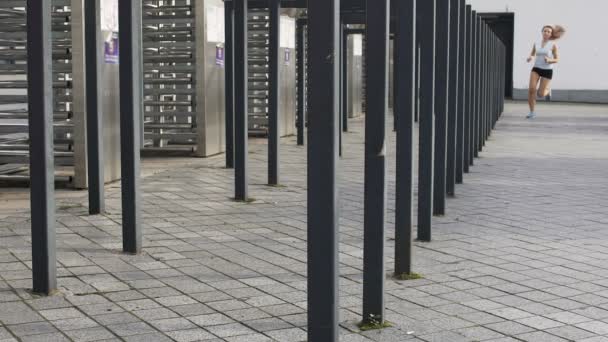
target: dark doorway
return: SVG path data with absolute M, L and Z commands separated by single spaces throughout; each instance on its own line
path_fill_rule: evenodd
M 480 13 L 481 18 L 488 24 L 493 31 L 501 40 L 505 44 L 507 51 L 507 59 L 505 83 L 505 96 L 508 98 L 512 98 L 513 94 L 513 56 L 514 34 L 514 13 Z

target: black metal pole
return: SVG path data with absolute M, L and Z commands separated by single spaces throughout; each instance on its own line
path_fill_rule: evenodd
M 141 62 L 142 64 L 141 23 L 142 13 L 141 0 L 120 0 L 119 5 L 119 34 L 120 54 L 119 59 L 120 65 L 119 70 L 120 74 L 119 79 L 121 95 L 120 100 L 121 167 L 122 200 L 123 250 L 128 253 L 140 253 L 142 245 L 141 203 L 140 186 L 140 119 L 142 115 L 143 103 L 141 87 L 142 87 Z
M 484 68 L 486 73 L 485 77 L 486 81 L 485 93 L 486 105 L 486 113 L 484 125 L 484 147 L 490 134 L 489 130 L 491 118 L 491 92 L 492 86 L 491 81 L 491 70 L 490 66 L 491 46 L 491 42 L 490 37 L 491 33 L 489 27 L 484 23 L 485 30 L 486 34 L 486 38 L 485 59 Z
M 489 115 L 487 125 L 487 138 L 491 137 L 493 123 L 495 114 L 495 91 L 496 87 L 495 78 L 495 64 L 494 55 L 496 48 L 494 40 L 494 35 L 489 25 L 488 26 L 488 32 L 490 33 L 489 40 L 489 46 L 488 67 L 489 75 L 488 75 L 490 86 L 488 90 L 489 104 Z
M 475 37 L 474 56 L 474 60 L 473 64 L 474 70 L 474 84 L 473 88 L 474 96 L 474 108 L 473 131 L 472 137 L 473 141 L 472 147 L 473 149 L 473 159 L 478 157 L 479 125 L 478 125 L 480 113 L 479 107 L 480 91 L 480 86 L 479 79 L 480 69 L 479 65 L 480 61 L 480 31 L 479 18 L 475 12 L 474 17 L 474 26 L 475 28 L 474 33 Z
M 493 54 L 495 49 L 493 39 L 493 33 L 489 25 L 486 24 L 488 35 L 487 64 L 488 76 L 488 87 L 487 91 L 488 95 L 488 116 L 486 124 L 486 142 L 491 135 L 493 118 L 494 114 L 494 91 L 495 87 L 494 82 L 494 71 Z
M 398 278 L 412 273 L 413 186 L 413 176 L 414 112 L 415 83 L 416 33 L 416 0 L 398 1 L 395 9 L 396 29 L 394 43 L 394 110 L 397 120 L 396 157 L 396 185 L 395 224 L 395 274 Z
M 479 151 L 482 152 L 485 144 L 485 122 L 487 114 L 486 107 L 486 94 L 487 84 L 486 79 L 487 73 L 485 68 L 486 60 L 486 36 L 485 25 L 483 19 L 481 19 L 481 26 L 480 65 L 480 108 L 479 135 Z
M 415 109 L 414 118 L 415 122 L 419 122 L 420 102 L 420 81 L 421 63 L 420 59 L 421 53 L 421 44 L 420 40 L 422 20 L 421 20 L 419 15 L 416 15 L 416 34 L 415 51 L 416 55 L 415 60 L 415 105 L 414 103 Z M 419 7 L 417 6 L 417 12 Z
M 447 133 L 448 98 L 449 80 L 449 59 L 450 53 L 449 48 L 450 16 L 450 5 L 449 0 L 437 0 L 436 36 L 435 91 L 435 149 L 433 211 L 433 215 L 445 215 L 445 209 L 446 191 Z
M 225 154 L 226 162 L 226 168 L 230 169 L 234 168 L 234 65 L 234 16 L 233 1 L 224 1 L 225 27 L 225 47 L 224 51 L 225 57 L 225 138 L 226 150 Z
M 477 81 L 478 88 L 477 91 L 478 95 L 478 99 L 477 103 L 478 109 L 476 132 L 476 142 L 477 146 L 476 151 L 476 156 L 477 158 L 482 150 L 483 140 L 483 131 L 482 129 L 484 112 L 483 103 L 484 98 L 483 97 L 483 53 L 484 45 L 483 43 L 484 35 L 481 17 L 479 16 L 477 17 L 478 27 L 478 48 Z
M 297 42 L 297 89 L 298 93 L 297 102 L 297 145 L 304 145 L 304 136 L 306 121 L 305 117 L 307 97 L 306 80 L 306 67 L 307 63 L 306 44 L 306 38 L 305 19 L 298 19 L 296 28 Z
M 103 133 L 102 115 L 103 111 L 101 100 L 101 69 L 102 62 L 100 21 L 100 0 L 89 0 L 84 2 L 85 55 L 86 91 L 86 120 L 87 132 L 86 136 L 87 148 L 88 197 L 89 201 L 89 214 L 94 215 L 99 214 L 105 211 L 104 178 Z
M 433 204 L 434 155 L 435 115 L 434 103 L 435 91 L 435 23 L 436 17 L 435 0 L 425 0 L 417 3 L 417 16 L 420 20 L 420 44 L 421 48 L 420 59 L 420 101 L 419 134 L 418 211 L 418 239 L 422 241 L 431 241 L 431 235 Z
M 348 35 L 347 31 L 346 33 L 347 26 L 343 24 L 342 31 L 341 66 L 341 70 L 342 76 L 341 75 L 342 89 L 342 130 L 344 132 L 348 132 L 349 105 L 348 77 Z
M 235 118 L 235 200 L 240 201 L 248 201 L 248 160 L 247 156 L 248 150 L 248 53 L 247 49 L 248 33 L 247 21 L 248 17 L 248 0 L 233 0 L 234 12 L 234 85 L 234 102 L 235 106 L 234 110 Z
M 308 275 L 307 283 L 308 293 L 308 341 L 329 342 L 338 341 L 339 328 L 338 261 L 338 237 L 339 199 L 337 189 L 337 179 L 339 120 L 339 60 L 327 56 L 337 56 L 340 47 L 339 32 L 340 18 L 339 20 L 340 0 L 318 0 L 308 2 L 309 74 L 310 96 L 309 100 L 308 161 L 307 183 L 308 187 L 307 255 Z
M 459 42 L 458 55 L 459 53 L 458 74 L 458 92 L 457 96 L 458 100 L 457 110 L 458 114 L 456 144 L 456 169 L 455 180 L 457 184 L 462 184 L 464 179 L 463 175 L 465 168 L 465 144 L 467 112 L 466 111 L 466 93 L 467 79 L 466 79 L 468 38 L 466 29 L 467 25 L 467 20 L 465 0 L 458 0 L 459 16 L 459 32 L 458 36 Z
M 280 117 L 279 108 L 280 89 L 279 85 L 280 75 L 280 69 L 279 65 L 280 57 L 280 11 L 281 7 L 280 0 L 269 0 L 269 20 L 270 24 L 269 35 L 269 94 L 268 113 L 269 121 L 268 144 L 268 185 L 278 185 L 280 180 L 279 161 L 280 161 L 279 150 L 280 139 L 279 124 Z
M 366 33 L 367 41 L 365 49 L 367 75 L 366 80 L 365 153 L 364 227 L 363 313 L 363 322 L 384 322 L 385 315 L 384 294 L 385 267 L 384 258 L 386 213 L 386 118 L 388 110 L 389 20 L 389 0 L 366 0 Z
M 32 268 L 33 292 L 48 295 L 55 291 L 57 286 L 56 275 L 56 249 L 54 182 L 53 109 L 52 68 L 51 15 L 51 0 L 27 0 L 27 59 L 28 81 L 28 107 L 29 115 L 28 120 L 30 147 L 30 192 L 31 214 Z
M 472 73 L 473 49 L 472 10 L 470 5 L 466 5 L 466 52 L 465 75 L 466 80 L 465 85 L 465 114 L 464 153 L 463 170 L 465 173 L 469 173 L 472 159 L 472 141 L 471 137 L 472 133 L 473 109 L 472 110 L 473 82 L 473 71 Z
M 447 159 L 446 164 L 446 193 L 451 196 L 455 195 L 456 176 L 457 138 L 457 131 L 460 112 L 458 109 L 459 103 L 458 93 L 459 87 L 459 79 L 458 70 L 460 61 L 459 58 L 459 50 L 460 46 L 459 39 L 460 13 L 459 0 L 450 0 L 449 43 L 449 78 L 448 97 L 447 134 L 446 155 Z
M 336 59 L 339 64 L 338 71 L 339 69 L 339 76 L 338 80 L 339 92 L 338 104 L 339 110 L 339 156 L 341 157 L 343 153 L 343 125 L 344 109 L 343 107 L 344 103 L 343 98 L 344 98 L 343 77 L 343 69 L 342 65 L 343 57 L 342 43 L 344 35 L 345 35 L 343 22 L 341 20 L 339 28 L 339 44 L 337 54 L 337 59 Z
M 489 46 L 488 37 L 488 29 L 485 23 L 482 18 L 482 30 L 483 34 L 482 49 L 482 89 L 481 87 L 482 95 L 482 107 L 483 113 L 481 125 L 481 138 L 480 143 L 481 149 L 482 151 L 487 139 L 487 122 L 489 118 L 489 103 L 488 92 L 489 88 L 488 55 Z

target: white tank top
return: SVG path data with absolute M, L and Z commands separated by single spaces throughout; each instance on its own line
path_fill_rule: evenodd
M 553 64 L 545 62 L 545 57 L 554 58 L 553 49 L 556 43 L 552 41 L 548 41 L 543 48 L 542 42 L 535 43 L 536 57 L 534 68 L 535 67 L 542 69 L 553 69 Z

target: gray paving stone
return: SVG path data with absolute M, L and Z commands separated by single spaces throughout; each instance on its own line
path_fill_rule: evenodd
M 193 328 L 195 329 L 190 329 L 173 331 L 167 332 L 167 335 L 173 339 L 178 342 L 190 342 L 215 339 L 215 336 L 204 330 L 199 328 Z
M 568 326 L 556 327 L 558 328 L 547 329 L 546 332 L 563 338 L 567 340 L 579 341 L 591 337 L 596 336 L 591 332 L 574 327 Z
M 602 336 L 598 336 L 594 337 L 587 338 L 580 340 L 580 342 L 608 342 L 608 337 Z
M 197 327 L 192 323 L 184 318 L 168 318 L 170 319 L 165 319 L 153 321 L 149 322 L 157 329 L 164 332 L 171 331 L 191 329 Z
M 563 323 L 539 316 L 534 316 L 532 317 L 528 317 L 515 320 L 517 322 L 531 327 L 540 330 L 544 330 L 561 326 L 563 326 Z
M 92 316 L 96 321 L 103 325 L 106 325 L 122 323 L 129 323 L 138 322 L 139 320 L 137 317 L 130 313 L 124 312 L 114 313 L 100 315 Z
M 189 297 L 184 295 L 179 295 L 181 296 L 162 297 L 158 298 L 155 300 L 164 306 L 170 307 L 184 305 L 195 304 L 199 303 L 197 301 Z
M 15 335 L 19 337 L 28 336 L 28 335 L 47 334 L 58 332 L 56 328 L 48 322 L 35 322 L 33 323 L 28 323 L 16 325 L 8 326 L 8 329 Z
M 13 337 L 9 331 L 3 327 L 0 327 L 0 340 L 8 339 Z
M 420 336 L 420 339 L 430 342 L 440 342 L 444 341 L 463 342 L 468 342 L 472 341 L 468 338 L 455 332 L 447 331 L 442 331 L 444 332 L 439 332 L 427 335 Z
M 545 316 L 549 318 L 566 324 L 571 325 L 588 321 L 590 321 L 593 319 L 570 312 L 564 311 L 560 311 L 562 312 L 552 313 Z
M 523 325 L 516 322 L 510 321 L 506 321 L 502 322 L 487 324 L 484 326 L 487 328 L 493 330 L 508 336 L 516 335 L 531 332 L 535 330 L 528 326 Z
M 244 325 L 239 323 L 232 323 L 230 324 L 214 325 L 205 328 L 215 335 L 223 338 L 250 334 L 255 332 Z
M 65 332 L 73 341 L 78 342 L 83 342 L 96 341 L 114 338 L 114 336 L 111 332 L 106 329 L 101 327 L 97 327 L 93 328 L 89 327 L 90 328 L 76 330 L 72 330 Z
M 244 335 L 225 338 L 227 342 L 269 342 L 273 341 L 272 339 L 267 336 L 260 334 L 253 334 L 249 335 Z
M 242 321 L 240 322 L 261 319 L 271 317 L 268 314 L 256 308 L 252 308 L 250 309 L 246 309 L 230 311 L 226 311 L 225 314 L 230 317 L 236 321 Z
M 297 328 L 293 328 L 289 329 L 286 329 L 270 331 L 265 334 L 271 336 L 273 340 L 283 342 L 293 342 L 306 341 L 307 336 L 305 331 L 301 329 Z
M 132 322 L 134 323 L 115 324 L 107 325 L 107 328 L 114 332 L 116 334 L 121 337 L 143 334 L 154 332 L 153 328 L 147 324 L 143 322 Z
M 124 337 L 124 341 L 127 342 L 148 342 L 152 341 L 159 342 L 170 342 L 173 340 L 172 339 L 160 333 L 148 333 L 150 334 L 133 335 Z
M 198 304 L 184 305 L 171 307 L 171 310 L 184 317 L 194 316 L 197 315 L 214 313 L 215 311 L 203 304 L 197 303 Z
M 70 342 L 70 339 L 63 335 L 59 333 L 54 333 L 50 334 L 30 335 L 21 338 L 21 342 Z
M 588 321 L 590 322 L 586 322 L 575 324 L 576 327 L 586 330 L 599 335 L 604 335 L 608 334 L 608 323 L 603 322 L 599 321 Z
M 80 318 L 84 316 L 82 312 L 74 308 L 62 308 L 60 309 L 56 309 L 40 310 L 40 314 L 48 320 L 58 320 L 76 318 Z
M 477 341 L 486 340 L 500 338 L 505 336 L 501 334 L 483 327 L 476 326 L 478 327 L 469 327 L 455 330 L 455 332 L 471 340 L 479 340 Z
M 0 310 L 0 323 L 8 325 L 41 321 L 44 319 L 40 315 L 31 309 L 23 303 L 19 302 L 9 302 L 7 303 L 2 303 L 2 310 Z
M 508 308 L 503 308 L 491 310 L 488 312 L 496 316 L 509 320 L 515 320 L 528 317 L 535 316 L 529 312 L 510 307 L 506 307 Z
M 227 324 L 235 322 L 231 318 L 222 314 L 218 313 L 210 314 L 196 316 L 188 317 L 189 320 L 198 325 L 202 327 L 206 327 L 210 326 Z
M 515 336 L 517 338 L 527 342 L 565 342 L 569 340 L 567 340 L 545 332 L 539 331 L 536 332 L 528 333 Z
M 67 319 L 56 320 L 58 321 L 53 321 L 53 325 L 60 330 L 65 332 L 65 331 L 91 328 L 99 326 L 99 324 L 91 319 L 87 317 L 81 317 L 77 318 Z

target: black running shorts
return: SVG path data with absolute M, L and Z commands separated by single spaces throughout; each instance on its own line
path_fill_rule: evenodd
M 536 73 L 541 77 L 547 79 L 552 79 L 553 74 L 553 70 L 551 69 L 543 69 L 536 67 L 535 67 L 531 70 Z

